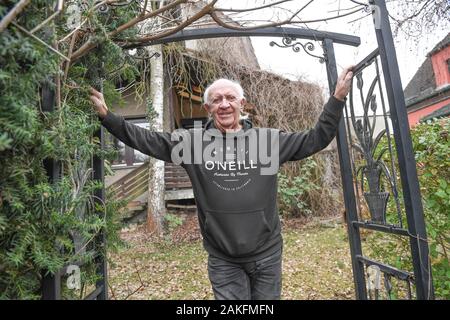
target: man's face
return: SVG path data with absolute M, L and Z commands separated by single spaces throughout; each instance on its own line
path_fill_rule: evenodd
M 240 111 L 245 101 L 245 99 L 241 97 L 233 84 L 225 81 L 219 81 L 214 83 L 209 90 L 209 98 L 205 106 L 206 110 L 210 113 L 218 129 L 223 131 L 230 130 L 235 130 L 240 128 L 239 121 Z

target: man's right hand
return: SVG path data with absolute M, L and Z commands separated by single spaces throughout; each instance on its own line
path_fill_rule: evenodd
M 351 88 L 353 73 L 352 71 L 354 67 L 353 65 L 344 69 L 338 78 L 335 89 L 334 96 L 337 99 L 341 101 L 345 101 L 345 99 L 349 92 Z
M 90 91 L 91 95 L 90 94 L 90 99 L 94 106 L 97 113 L 100 118 L 105 118 L 107 114 L 108 108 L 106 104 L 102 93 L 98 91 L 91 87 Z

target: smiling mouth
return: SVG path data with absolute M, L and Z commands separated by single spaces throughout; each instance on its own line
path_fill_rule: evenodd
M 231 114 L 233 113 L 225 113 L 221 114 L 219 114 L 217 115 L 221 118 L 227 118 L 233 115 Z

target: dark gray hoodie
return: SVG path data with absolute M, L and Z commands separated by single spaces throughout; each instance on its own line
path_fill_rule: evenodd
M 124 118 L 108 111 L 107 115 L 102 121 L 102 125 L 117 138 L 134 149 L 163 161 L 180 163 L 186 170 L 192 182 L 194 194 L 198 210 L 198 215 L 204 246 L 208 253 L 226 260 L 237 262 L 248 262 L 263 258 L 279 250 L 282 246 L 281 228 L 277 205 L 277 172 L 280 165 L 287 161 L 299 160 L 309 156 L 325 148 L 332 140 L 336 134 L 344 103 L 331 96 L 314 128 L 299 133 L 289 133 L 274 129 L 264 128 L 253 128 L 250 121 L 242 121 L 243 128 L 239 132 L 224 135 L 216 129 L 212 121 L 208 122 L 204 129 L 193 129 L 171 133 L 152 132 L 127 122 Z

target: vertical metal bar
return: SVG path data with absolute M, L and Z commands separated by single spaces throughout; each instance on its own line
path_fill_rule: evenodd
M 386 110 L 385 101 L 381 83 L 381 79 L 378 61 L 378 58 L 375 58 L 375 64 L 376 72 L 378 80 L 378 85 L 383 113 L 383 117 L 385 125 L 386 134 L 389 152 L 390 163 L 390 167 L 392 174 L 392 186 L 393 186 L 392 190 L 396 206 L 398 221 L 398 226 L 403 229 L 403 225 L 401 213 L 401 207 L 399 201 L 399 196 L 397 182 L 397 173 L 395 167 L 393 154 L 392 150 L 391 135 L 388 120 L 388 114 Z
M 97 297 L 97 300 L 108 300 L 107 272 L 106 249 L 106 237 L 105 230 L 101 230 L 97 237 L 94 250 L 96 250 L 96 257 L 95 261 L 97 266 L 97 274 L 101 275 L 101 279 L 98 280 L 96 284 L 96 288 L 102 287 L 103 288 Z M 96 155 L 95 154 L 92 161 L 93 169 L 93 179 L 101 183 L 103 187 L 101 189 L 97 189 L 94 194 L 95 204 L 103 208 L 106 200 L 104 181 L 104 162 L 102 158 Z M 104 135 L 104 130 L 102 126 L 97 130 L 94 135 L 98 140 L 102 149 L 104 149 L 105 144 Z M 103 80 L 100 80 L 98 91 L 103 92 Z M 101 215 L 106 213 L 100 212 L 96 213 Z M 104 68 L 103 62 L 101 67 Z
M 49 83 L 44 83 L 41 90 L 41 96 L 42 102 L 41 107 L 43 112 L 50 112 L 54 111 L 55 103 L 55 91 Z M 50 183 L 54 183 L 58 180 L 60 171 L 60 164 L 56 161 L 52 159 L 44 159 L 44 167 L 46 171 Z
M 42 280 L 41 287 L 42 293 L 41 298 L 44 300 L 59 300 L 61 297 L 61 276 L 59 272 L 52 274 L 48 273 L 47 270 L 42 270 Z M 54 110 L 55 102 L 55 92 L 48 83 L 44 83 L 41 90 L 42 108 L 42 112 L 51 112 Z M 60 171 L 60 166 L 59 162 L 53 159 L 46 158 L 48 159 L 44 159 L 43 164 L 47 174 L 49 183 L 54 183 L 59 179 Z
M 61 270 L 53 274 L 48 273 L 48 270 L 41 270 L 42 277 L 41 286 L 41 299 L 46 300 L 61 300 Z M 58 83 L 59 79 L 58 75 L 53 77 L 49 77 L 48 82 L 42 84 L 41 91 L 41 104 L 42 112 L 52 112 L 55 110 L 56 100 L 56 95 L 57 93 L 51 83 Z M 47 174 L 49 183 L 53 184 L 60 178 L 61 172 L 61 162 L 48 158 L 42 162 Z M 45 40 L 49 40 L 51 34 L 54 33 L 54 25 L 53 23 L 46 27 L 48 30 Z M 51 5 L 46 5 L 47 13 L 52 11 Z M 58 46 L 54 43 L 54 47 Z
M 400 174 L 403 190 L 404 202 L 408 225 L 408 229 L 411 234 L 410 241 L 416 286 L 417 295 L 417 299 L 433 299 L 434 297 L 429 254 L 421 196 L 412 143 L 410 135 L 408 119 L 405 102 L 394 44 L 392 36 L 386 4 L 384 0 L 369 0 L 373 6 L 375 21 L 375 29 L 385 81 L 385 85 L 390 108 L 391 117 L 399 164 Z
M 46 274 L 46 272 L 42 271 L 42 285 L 41 289 L 42 289 L 41 299 L 44 300 L 60 300 L 61 296 L 61 276 L 59 272 L 57 272 L 54 274 Z
M 411 284 L 409 280 L 405 281 L 407 282 L 407 295 L 409 300 L 413 299 L 412 298 L 412 295 Z
M 350 144 L 349 153 L 351 169 L 351 170 L 353 174 L 353 177 L 355 177 L 354 184 L 354 189 L 356 192 L 356 196 L 357 210 L 356 214 L 357 218 L 356 220 L 361 220 L 361 206 L 360 202 L 361 197 L 359 194 L 359 189 L 357 177 L 357 170 L 354 161 L 355 158 L 353 148 L 351 148 L 352 141 L 351 140 L 351 133 L 350 122 L 349 118 L 352 118 L 350 117 L 347 109 L 345 106 L 344 111 L 344 116 L 347 118 L 344 121 L 348 133 L 346 141 L 349 146 Z M 352 95 L 352 89 L 349 94 Z M 353 87 L 353 83 L 352 81 L 352 85 Z
M 352 262 L 353 276 L 354 278 L 356 299 L 367 299 L 366 287 L 364 273 L 364 264 L 356 259 L 356 255 L 362 255 L 361 243 L 359 229 L 350 222 L 358 220 L 353 181 L 349 149 L 346 138 L 347 135 L 343 117 L 339 124 L 337 136 L 337 142 L 340 164 L 346 213 L 347 225 Z M 334 50 L 333 41 L 329 39 L 324 39 L 323 46 L 326 59 L 327 72 L 330 94 L 334 93 L 335 88 L 338 75 L 337 74 L 336 64 Z
M 392 291 L 392 287 L 390 279 L 390 275 L 386 273 L 383 273 L 384 277 L 384 285 L 387 297 L 386 301 L 387 300 L 392 300 L 391 291 Z
M 97 289 L 102 286 L 103 289 L 96 299 L 101 300 L 108 300 L 107 283 L 107 266 L 106 257 L 102 255 L 102 251 L 106 256 L 106 237 L 105 232 L 103 229 L 96 238 L 96 243 L 95 247 L 96 253 L 96 257 L 95 261 L 97 265 L 97 272 L 100 276 L 101 274 L 101 278 L 96 284 Z M 100 182 L 104 185 L 104 167 L 104 163 L 102 158 L 98 156 L 93 156 L 93 179 Z M 105 190 L 104 186 L 102 188 L 95 191 L 95 203 L 103 207 L 106 200 L 105 194 Z M 97 137 L 100 142 L 102 150 L 104 147 L 104 136 L 103 127 L 99 127 L 101 128 L 96 132 L 94 136 Z M 99 215 L 104 215 L 104 212 L 98 212 Z

